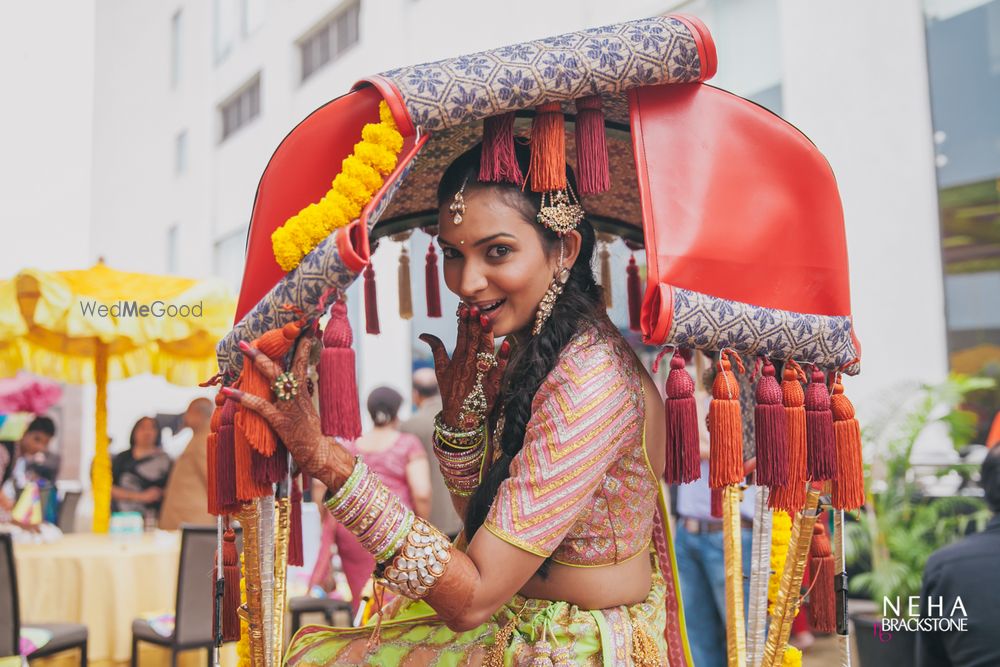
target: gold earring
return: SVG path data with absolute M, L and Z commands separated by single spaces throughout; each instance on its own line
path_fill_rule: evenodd
M 532 331 L 532 335 L 538 335 L 551 314 L 552 310 L 557 299 L 562 292 L 569 277 L 570 272 L 568 268 L 561 268 L 558 273 L 553 279 L 545 293 L 539 305 Z

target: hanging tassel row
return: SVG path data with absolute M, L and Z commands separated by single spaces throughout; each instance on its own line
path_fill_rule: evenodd
M 855 416 L 854 407 L 845 394 L 841 379 L 838 373 L 831 398 L 831 407 L 836 445 L 836 474 L 832 486 L 832 503 L 835 508 L 841 510 L 852 510 L 860 508 L 864 504 L 865 496 L 861 433 L 859 423 Z
M 805 395 L 800 382 L 804 377 L 800 367 L 792 360 L 785 362 L 781 387 L 786 419 L 788 456 L 788 485 L 774 488 L 770 496 L 770 506 L 774 509 L 781 509 L 792 514 L 802 509 L 806 500 L 807 456 Z
M 728 485 L 740 483 L 744 476 L 743 461 L 743 427 L 739 396 L 739 385 L 732 368 L 731 358 L 735 359 L 739 372 L 745 372 L 739 355 L 729 350 L 723 350 L 720 354 L 717 373 L 712 388 L 712 400 L 709 406 L 708 424 L 710 440 L 709 475 L 709 484 L 711 488 L 721 488 Z
M 814 630 L 823 633 L 834 633 L 837 628 L 836 619 L 836 597 L 834 587 L 835 564 L 829 534 L 824 524 L 818 521 L 814 527 L 809 557 L 809 573 L 813 580 L 809 591 L 807 613 L 810 624 Z
M 413 318 L 412 292 L 410 278 L 410 261 L 408 249 L 408 245 L 404 242 L 402 245 L 399 258 L 398 275 L 398 286 L 399 316 L 401 320 L 409 320 Z
M 364 296 L 366 331 L 369 334 L 376 335 L 380 333 L 380 328 L 378 312 L 376 286 L 374 269 L 370 261 L 363 272 L 364 284 L 363 288 L 364 292 Z
M 755 425 L 756 459 L 756 481 L 758 485 L 771 487 L 784 486 L 788 481 L 788 442 L 785 410 L 782 401 L 782 390 L 775 376 L 775 368 L 770 361 L 765 358 L 756 390 Z
M 626 271 L 627 276 L 626 281 L 628 305 L 629 327 L 631 331 L 640 331 L 641 300 L 642 300 L 641 286 L 638 266 L 633 252 L 630 258 Z
M 531 130 L 531 153 L 529 170 L 532 192 L 546 192 L 565 189 L 566 182 L 565 122 L 560 102 L 551 102 L 538 106 Z
M 610 190 L 610 173 L 601 96 L 595 95 L 577 99 L 576 104 L 577 112 L 575 130 L 575 138 L 577 153 L 577 175 L 579 191 L 583 196 L 597 194 Z
M 323 349 L 320 356 L 319 371 L 320 411 L 321 427 L 325 435 L 354 439 L 361 435 L 360 412 L 355 371 L 355 356 L 352 348 L 353 336 L 345 304 L 339 299 L 331 308 L 329 320 L 323 333 Z
M 680 350 L 675 350 L 670 362 L 670 368 L 665 389 L 666 396 L 665 405 L 667 452 L 667 459 L 664 477 L 667 483 L 674 484 L 685 483 L 696 480 L 700 475 L 700 462 L 699 439 L 694 380 L 686 369 L 685 358 Z
M 830 407 L 830 396 L 826 384 L 826 378 L 823 372 L 814 368 L 811 374 L 811 380 L 807 388 L 805 399 L 807 422 L 808 474 L 813 481 L 833 480 L 836 474 L 836 458 L 833 419 Z
M 486 118 L 484 122 L 483 139 L 479 177 L 480 182 L 503 182 L 522 185 L 524 179 L 515 152 L 514 125 L 515 115 L 512 111 L 501 115 Z

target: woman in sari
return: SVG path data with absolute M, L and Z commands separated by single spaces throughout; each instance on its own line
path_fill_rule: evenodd
M 437 338 L 421 336 L 432 348 L 444 406 L 435 427 L 435 453 L 459 515 L 465 517 L 464 540 L 453 546 L 437 530 L 407 510 L 335 439 L 321 435 L 318 417 L 304 392 L 274 403 L 227 388 L 224 392 L 265 416 L 302 468 L 336 492 L 327 506 L 374 556 L 387 588 L 417 601 L 393 610 L 379 629 L 306 627 L 294 638 L 286 656 L 287 665 L 375 664 L 438 665 L 667 665 L 665 587 L 655 548 L 659 476 L 666 462 L 663 405 L 656 386 L 607 316 L 591 266 L 596 234 L 576 201 L 572 173 L 566 189 L 546 198 L 508 183 L 481 182 L 479 146 L 459 157 L 446 171 L 438 186 L 439 238 L 447 287 L 460 297 L 457 345 L 450 358 Z M 281 369 L 248 346 L 240 345 L 266 377 L 282 383 Z M 302 341 L 290 373 L 303 378 L 312 340 Z M 528 173 L 530 152 L 519 144 L 516 154 L 523 173 Z M 493 337 L 506 337 L 497 353 Z

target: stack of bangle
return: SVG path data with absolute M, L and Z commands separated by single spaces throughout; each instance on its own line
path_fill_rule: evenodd
M 385 567 L 382 583 L 395 593 L 414 599 L 420 599 L 427 595 L 444 573 L 446 565 L 450 562 L 452 546 L 446 537 L 422 519 L 417 518 L 413 524 L 413 528 L 406 537 L 406 542 L 391 564 Z
M 326 504 L 334 518 L 358 538 L 363 547 L 380 563 L 388 561 L 402 546 L 414 524 L 415 514 L 403 504 L 397 496 L 389 491 L 377 476 L 369 470 L 366 464 L 358 457 L 352 472 L 343 485 Z
M 485 456 L 487 437 L 487 430 L 485 424 L 468 431 L 455 431 L 444 425 L 440 413 L 434 420 L 434 450 L 447 488 L 452 494 L 460 496 L 470 496 L 478 485 L 482 466 Z

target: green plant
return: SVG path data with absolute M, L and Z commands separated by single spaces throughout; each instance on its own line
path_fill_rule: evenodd
M 864 427 L 862 434 L 865 448 L 867 505 L 860 512 L 857 523 L 847 523 L 845 546 L 847 562 L 854 563 L 867 558 L 871 570 L 851 578 L 851 589 L 868 595 L 881 609 L 884 597 L 905 599 L 919 594 L 924 566 L 932 552 L 964 536 L 974 524 L 981 530 L 990 516 L 982 499 L 965 496 L 926 498 L 910 466 L 914 446 L 929 428 L 942 424 L 956 448 L 967 444 L 975 431 L 961 405 L 967 393 L 993 387 L 993 379 L 952 375 L 944 383 L 896 388 L 891 394 L 900 398 Z M 964 467 L 960 465 L 938 470 L 938 475 Z

